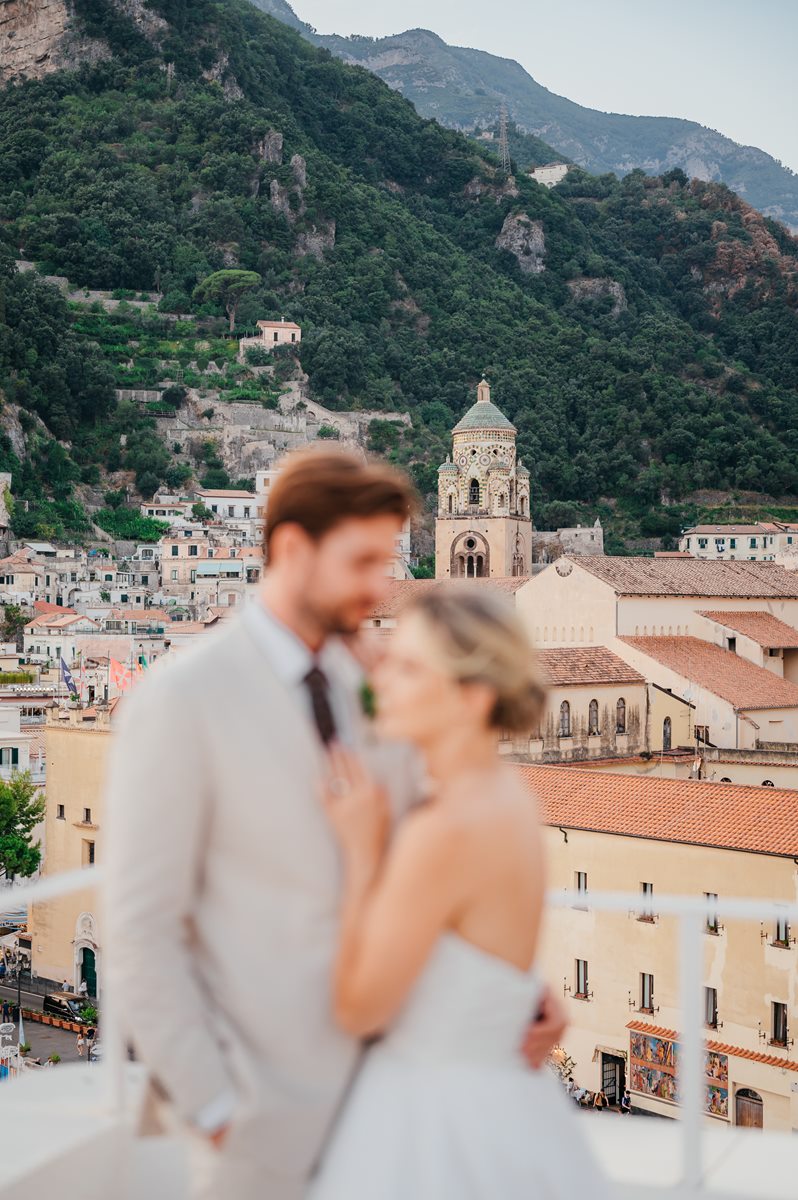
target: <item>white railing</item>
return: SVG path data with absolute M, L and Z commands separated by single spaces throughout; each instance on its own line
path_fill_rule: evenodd
M 681 1009 L 679 1093 L 680 1097 L 681 1185 L 689 1195 L 704 1191 L 702 1132 L 705 1117 L 701 1067 L 704 1018 L 702 976 L 702 946 L 708 920 L 786 920 L 798 927 L 798 904 L 739 898 L 700 898 L 683 895 L 657 895 L 657 916 L 673 917 L 679 924 L 680 1005 Z M 0 891 L 0 915 L 26 905 L 48 901 L 71 892 L 95 886 L 102 880 L 102 869 L 95 866 L 42 879 L 34 883 Z M 124 1067 L 121 1040 L 114 1035 L 113 1015 L 105 998 L 102 1015 L 103 1060 L 94 1070 L 105 1072 L 104 1094 L 108 1113 L 120 1115 L 125 1110 Z M 548 893 L 547 904 L 552 908 L 578 908 L 625 915 L 640 908 L 640 893 L 616 892 L 576 892 L 564 890 Z M 798 1175 L 798 1149 L 793 1170 Z
M 682 1152 L 681 1183 L 690 1191 L 702 1191 L 704 1175 L 701 1134 L 705 1114 L 701 1070 L 704 1017 L 702 946 L 707 923 L 722 918 L 744 920 L 785 920 L 798 925 L 798 903 L 788 904 L 763 900 L 736 898 L 699 898 L 686 895 L 657 895 L 656 914 L 678 920 L 679 942 L 680 1002 L 681 1011 L 679 1092 L 680 1098 L 680 1127 Z M 641 909 L 641 893 L 613 892 L 564 891 L 548 893 L 547 904 L 554 908 L 585 908 L 603 912 L 624 914 Z

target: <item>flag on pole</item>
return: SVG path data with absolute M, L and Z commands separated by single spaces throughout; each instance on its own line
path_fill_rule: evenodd
M 121 692 L 130 688 L 133 682 L 133 673 L 130 669 L 111 657 L 109 660 L 109 676 L 111 684 Z
M 61 673 L 63 681 L 71 695 L 78 695 L 78 690 L 71 673 L 62 655 L 60 661 Z

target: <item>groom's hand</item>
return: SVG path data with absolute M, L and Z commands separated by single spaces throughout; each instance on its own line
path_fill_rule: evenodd
M 552 991 L 550 987 L 546 985 L 540 1001 L 537 1016 L 528 1027 L 522 1048 L 527 1063 L 535 1070 L 543 1066 L 552 1050 L 560 1041 L 568 1023 L 563 1002 Z

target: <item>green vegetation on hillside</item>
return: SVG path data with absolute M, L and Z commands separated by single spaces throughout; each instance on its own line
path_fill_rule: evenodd
M 201 386 L 188 367 L 200 352 L 223 368 L 230 398 L 274 404 L 273 386 L 242 380 L 233 343 L 220 338 L 222 308 L 209 302 L 196 314 L 201 325 L 169 320 L 168 312 L 191 312 L 194 289 L 212 273 L 232 268 L 257 273 L 262 281 L 239 301 L 239 333 L 261 316 L 283 315 L 302 324 L 301 362 L 315 396 L 330 407 L 410 411 L 414 426 L 373 429 L 374 447 L 412 468 L 424 493 L 432 493 L 451 427 L 471 400 L 478 375 L 488 372 L 496 400 L 518 426 L 520 451 L 532 472 L 535 514 L 554 513 L 557 502 L 619 524 L 625 535 L 674 536 L 674 510 L 661 506 L 700 488 L 798 493 L 798 405 L 793 282 L 784 264 L 796 261 L 798 245 L 774 225 L 780 260 L 750 254 L 752 237 L 734 197 L 724 187 L 689 184 L 679 171 L 655 180 L 634 171 L 623 180 L 575 171 L 551 193 L 519 174 L 515 189 L 503 188 L 490 151 L 417 115 L 411 105 L 366 71 L 345 66 L 241 0 L 152 2 L 171 27 L 158 53 L 108 0 L 80 0 L 78 8 L 114 46 L 116 58 L 8 90 L 0 112 L 0 233 L 5 243 L 79 286 L 163 291 L 162 315 L 132 310 L 106 314 L 71 305 L 31 274 L 14 274 L 8 252 L 0 279 L 0 385 L 9 400 L 40 417 L 34 456 L 15 480 L 15 495 L 64 503 L 76 482 L 99 483 L 98 471 L 131 470 L 143 495 L 175 479 L 172 452 L 137 406 L 114 403 L 113 387 L 162 385 L 175 380 L 163 361 L 182 359 L 182 386 Z M 524 275 L 511 253 L 495 245 L 506 219 L 520 212 L 543 224 L 545 271 Z M 748 253 L 745 286 L 726 298 L 719 255 Z M 575 300 L 570 287 L 608 279 L 623 287 L 623 305 L 606 292 Z M 226 476 L 211 446 L 201 469 L 207 487 Z M 284 135 L 281 162 L 263 148 L 274 129 Z M 202 78 L 216 64 L 227 89 Z M 54 456 L 55 475 L 40 465 Z

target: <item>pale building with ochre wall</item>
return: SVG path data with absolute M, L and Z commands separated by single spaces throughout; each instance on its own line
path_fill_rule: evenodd
M 515 761 L 563 763 L 570 762 L 611 761 L 641 755 L 656 756 L 690 745 L 693 735 L 691 706 L 673 695 L 647 682 L 644 675 L 603 646 L 565 647 L 538 651 L 538 666 L 547 686 L 544 710 L 538 728 L 522 733 L 502 732 L 499 747 L 501 753 Z
M 767 612 L 793 628 L 798 629 L 798 573 L 788 571 L 774 563 L 713 561 L 689 559 L 658 559 L 598 555 L 562 557 L 531 578 L 515 599 L 519 612 L 527 615 L 530 630 L 538 646 L 611 644 L 612 638 L 691 635 L 707 640 L 708 626 L 704 611 Z
M 530 515 L 530 493 L 529 472 L 516 458 L 516 429 L 492 401 L 488 383 L 483 379 L 477 388 L 477 400 L 454 428 L 452 460 L 440 465 L 438 479 L 438 514 L 436 522 L 436 578 L 443 579 L 463 577 L 498 578 L 527 575 L 530 571 L 532 525 Z
M 49 710 L 46 728 L 47 775 L 46 792 L 45 835 L 46 852 L 41 876 L 45 877 L 85 867 L 101 861 L 103 826 L 103 787 L 106 758 L 110 743 L 112 709 L 92 708 Z M 86 979 L 90 994 L 100 994 L 102 983 L 97 890 L 90 888 L 31 906 L 30 918 L 32 966 L 33 974 L 59 983 L 69 982 L 76 991 L 82 979 Z
M 579 1086 L 620 1092 L 629 1085 L 634 1107 L 664 1116 L 678 1117 L 678 1104 L 666 1098 L 672 1076 L 645 1062 L 646 1051 L 674 1055 L 677 1065 L 680 1028 L 678 934 L 675 919 L 657 915 L 657 895 L 741 897 L 794 904 L 798 892 L 798 792 L 683 780 L 648 778 L 567 767 L 517 767 L 540 806 L 546 830 L 548 888 L 586 893 L 571 906 L 547 911 L 539 961 L 546 979 L 564 995 L 570 1023 L 561 1045 L 574 1061 L 573 1075 Z M 702 992 L 707 1060 L 707 1100 L 719 1125 L 758 1124 L 773 1130 L 798 1130 L 798 1056 L 791 1041 L 798 1026 L 798 953 L 792 928 L 759 921 L 708 921 L 703 940 Z M 627 913 L 602 913 L 590 907 L 590 894 L 625 891 L 641 898 Z M 778 823 L 767 817 L 778 810 Z

